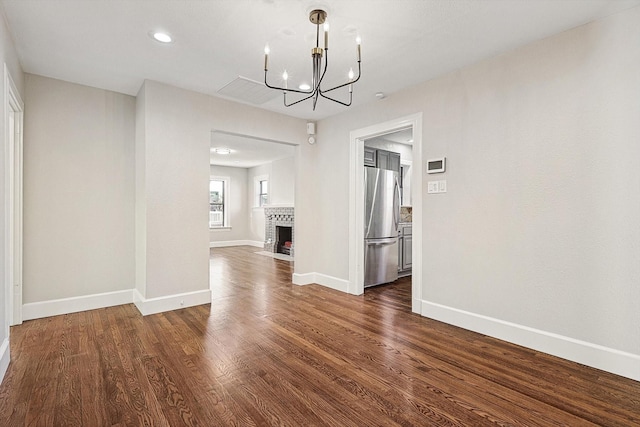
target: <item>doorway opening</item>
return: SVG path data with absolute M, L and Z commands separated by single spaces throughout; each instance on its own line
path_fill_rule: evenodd
M 413 141 L 412 128 L 408 127 L 389 133 L 364 140 L 365 210 L 365 254 L 364 258 L 365 280 L 365 288 L 382 284 L 395 283 L 399 278 L 412 276 L 412 225 L 411 182 L 411 167 L 413 159 Z
M 264 256 L 293 261 L 294 257 L 295 233 L 294 226 L 296 159 L 297 144 L 281 141 L 218 130 L 211 130 L 209 217 L 210 266 L 223 261 L 223 257 L 216 258 L 216 248 L 238 246 L 251 246 L 252 252 Z M 210 267 L 210 288 L 214 290 L 217 280 Z M 213 183 L 219 185 L 214 190 Z
M 349 279 L 348 292 L 357 295 L 364 293 L 365 273 L 364 263 L 365 255 L 365 224 L 364 175 L 363 170 L 365 162 L 365 141 L 404 130 L 410 130 L 413 136 L 411 165 L 422 165 L 422 112 L 412 115 L 352 131 L 350 135 L 350 159 L 349 250 Z M 410 242 L 411 251 L 414 255 L 412 265 L 411 304 L 413 312 L 420 313 L 421 300 L 422 262 L 420 258 L 422 243 L 422 176 L 420 167 L 411 167 L 407 171 L 411 185 L 409 190 L 411 203 L 412 229 L 412 238 Z

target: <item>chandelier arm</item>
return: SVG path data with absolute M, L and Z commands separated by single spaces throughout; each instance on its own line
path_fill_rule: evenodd
M 326 90 L 321 91 L 323 92 L 329 92 L 355 83 L 360 80 L 361 74 L 361 63 L 362 62 L 358 61 L 358 75 L 356 79 L 345 83 Z
M 291 103 L 289 104 L 287 104 L 286 99 L 286 94 L 285 92 L 284 101 L 284 105 L 287 107 L 289 107 L 312 98 L 315 94 L 315 90 L 312 94 L 299 100 Z
M 265 78 L 264 80 L 265 86 L 271 89 L 280 90 L 287 92 L 291 92 L 304 94 L 309 95 L 309 94 L 313 95 L 314 91 L 305 91 L 288 88 L 274 86 L 270 85 L 267 81 L 267 70 L 265 70 Z
M 320 96 L 321 96 L 324 98 L 340 104 L 346 106 L 350 106 L 352 102 L 352 93 L 349 94 L 349 102 L 347 103 L 333 98 L 326 95 L 322 92 L 320 92 Z

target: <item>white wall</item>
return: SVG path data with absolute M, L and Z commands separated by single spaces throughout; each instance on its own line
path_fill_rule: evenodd
M 134 166 L 135 98 L 129 96 L 34 75 L 26 74 L 25 97 L 26 108 L 24 134 L 24 303 L 30 303 L 131 289 L 135 281 L 134 250 Z
M 317 142 L 313 144 L 303 143 L 297 147 L 295 155 L 296 175 L 294 192 L 295 208 L 294 220 L 295 234 L 295 255 L 294 274 L 301 274 L 321 271 L 316 259 L 320 256 L 317 245 L 318 225 L 316 221 L 320 218 L 317 211 L 318 201 L 314 199 L 319 196 L 321 188 L 325 188 L 323 184 L 316 181 L 319 176 L 320 166 L 319 160 L 321 147 Z M 324 131 L 321 123 L 316 123 L 316 134 Z M 335 165 L 326 165 L 321 176 L 325 176 L 327 171 Z M 348 186 L 348 174 L 346 178 L 342 185 Z M 339 163 L 339 169 L 346 166 Z M 330 246 L 323 245 L 323 251 Z M 344 218 L 347 223 L 349 218 Z M 345 204 L 348 206 L 348 199 Z M 335 200 L 330 198 L 325 200 Z M 333 233 L 333 229 L 328 230 Z
M 256 179 L 259 177 L 267 176 L 269 181 L 268 185 L 269 199 L 269 205 L 271 202 L 273 187 L 271 182 L 272 178 L 272 162 L 267 163 L 247 169 L 247 177 L 248 189 L 247 194 L 248 216 L 249 240 L 265 242 L 265 225 L 264 208 L 259 206 L 256 193 Z
M 640 8 L 571 30 L 403 91 L 378 102 L 320 121 L 317 144 L 301 152 L 298 183 L 316 182 L 305 188 L 307 207 L 296 212 L 297 240 L 298 247 L 316 245 L 316 253 L 301 251 L 296 255 L 296 274 L 317 272 L 345 280 L 349 279 L 348 246 L 333 244 L 348 235 L 348 209 L 349 131 L 422 111 L 424 158 L 447 156 L 447 172 L 437 178 L 448 180 L 447 194 L 423 195 L 423 220 L 425 246 L 415 254 L 423 263 L 422 293 L 426 307 L 441 307 L 455 318 L 455 313 L 494 321 L 493 325 L 516 325 L 522 331 L 532 328 L 550 337 L 559 336 L 585 343 L 596 351 L 602 345 L 614 359 L 619 351 L 627 362 L 640 358 L 640 228 L 637 223 L 640 216 L 640 96 Z M 636 368 L 621 373 L 640 378 Z M 422 172 L 423 188 L 431 177 Z M 606 366 L 616 371 L 615 361 Z M 589 358 L 581 353 L 574 359 Z
M 271 166 L 269 204 L 275 204 L 294 205 L 295 170 L 295 159 L 294 156 L 274 161 L 273 161 Z
M 136 133 L 135 138 L 135 288 L 139 295 L 146 295 L 146 284 L 147 260 L 146 255 L 147 233 L 146 220 L 147 216 L 146 199 L 146 152 L 145 148 L 146 136 L 146 92 L 144 84 L 137 95 L 135 115 L 136 125 L 135 129 Z
M 2 147 L 0 151 L 0 164 L 2 168 L 0 175 L 0 289 L 0 382 L 3 377 L 9 362 L 9 323 L 7 307 L 9 291 L 5 276 L 5 269 L 7 264 L 8 252 L 6 246 L 8 242 L 5 227 L 5 221 L 7 221 L 6 200 L 8 193 L 5 187 L 8 180 L 6 174 L 8 170 L 7 141 L 5 135 L 5 105 L 6 101 L 4 89 L 0 94 L 0 137 L 2 141 Z M 0 63 L 5 64 L 13 80 L 22 99 L 24 100 L 24 76 L 10 35 L 7 29 L 2 8 L 0 6 Z
M 137 289 L 146 289 L 143 298 L 151 299 L 192 292 L 203 292 L 209 289 L 208 184 L 210 173 L 209 157 L 211 129 L 282 141 L 296 145 L 306 139 L 305 121 L 151 81 L 146 81 L 144 102 L 145 126 L 144 138 L 145 156 L 145 194 L 135 195 L 146 199 L 146 218 L 136 218 L 137 223 L 146 223 L 146 236 L 137 238 L 146 240 L 146 283 L 137 285 Z
M 250 206 L 248 205 L 247 192 L 250 191 L 247 178 L 247 168 L 228 167 L 211 165 L 210 170 L 211 176 L 230 177 L 230 182 L 229 195 L 227 195 L 227 205 L 230 224 L 231 228 L 219 229 L 210 229 L 210 242 L 249 240 L 249 233 L 248 228 Z

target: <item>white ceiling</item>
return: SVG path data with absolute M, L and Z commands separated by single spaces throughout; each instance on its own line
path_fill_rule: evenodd
M 258 81 L 263 81 L 263 48 L 268 41 L 271 49 L 270 64 L 272 82 L 278 83 L 278 76 L 285 67 L 289 72 L 291 86 L 309 78 L 311 65 L 310 50 L 315 41 L 315 28 L 308 20 L 308 11 L 316 7 L 327 9 L 330 26 L 330 64 L 326 83 L 338 83 L 355 63 L 355 35 L 362 36 L 362 79 L 354 87 L 354 105 L 375 101 L 375 92 L 383 92 L 388 96 L 399 90 L 467 65 L 639 4 L 640 0 L 249 0 L 222 1 L 185 0 L 1 0 L 23 69 L 27 72 L 129 94 L 136 95 L 145 78 L 212 95 L 239 76 Z M 287 109 L 279 96 L 260 107 L 314 121 L 341 112 L 346 108 L 325 100 L 319 100 L 317 111 L 313 112 L 309 101 Z M 151 39 L 147 33 L 157 30 L 167 31 L 176 40 L 167 46 Z
M 294 146 L 269 140 L 227 133 L 214 130 L 211 134 L 211 142 L 210 165 L 250 168 L 273 161 L 293 156 L 295 152 Z M 219 147 L 229 148 L 232 152 L 224 155 L 215 153 L 212 149 Z

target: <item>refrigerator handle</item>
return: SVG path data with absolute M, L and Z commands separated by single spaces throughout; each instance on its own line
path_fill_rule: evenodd
M 393 214 L 395 226 L 396 231 L 398 231 L 399 219 L 399 215 L 400 203 L 399 184 L 397 176 L 396 175 L 394 184 L 393 207 Z
M 366 245 L 371 246 L 383 246 L 393 244 L 397 242 L 397 239 L 393 238 L 394 239 L 388 239 L 381 241 L 376 241 L 372 242 L 370 241 L 366 241 Z

